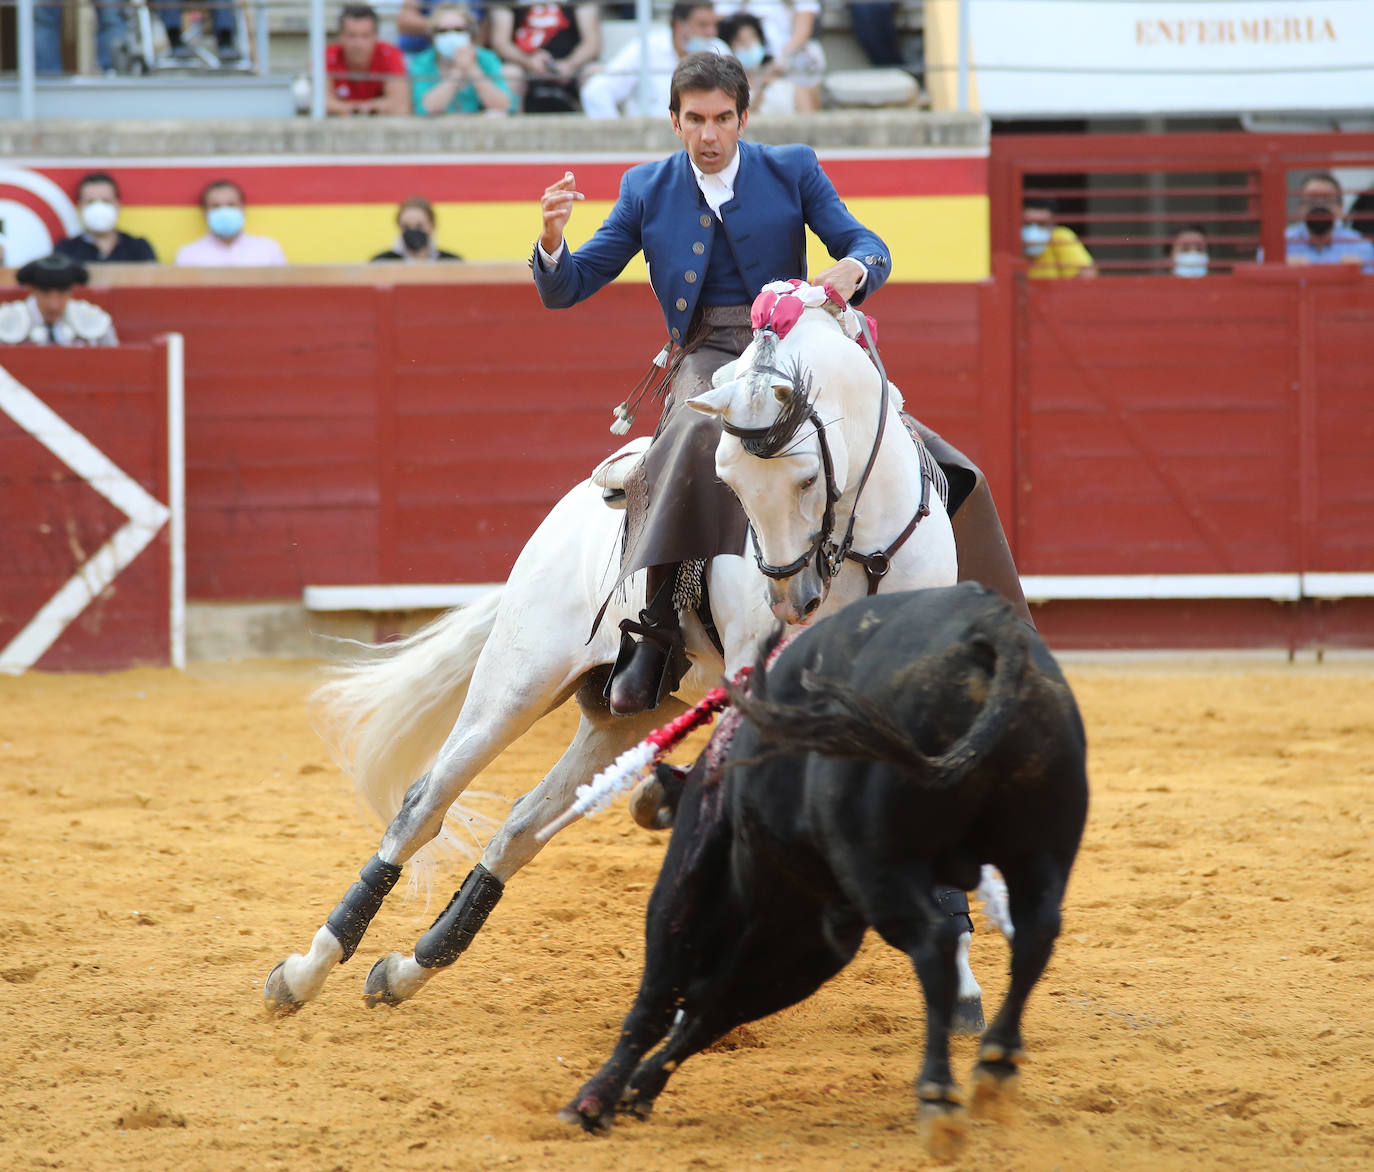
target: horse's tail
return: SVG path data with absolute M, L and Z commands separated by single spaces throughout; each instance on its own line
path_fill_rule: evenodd
M 887 706 L 876 703 L 847 683 L 825 678 L 807 669 L 802 672 L 801 685 L 810 697 L 801 703 L 775 703 L 766 696 L 766 671 L 755 669 L 755 695 L 731 688 L 731 699 L 762 734 L 766 755 L 815 752 L 825 756 L 895 764 L 921 788 L 946 789 L 958 784 L 970 768 L 987 755 L 1015 718 L 1015 708 L 1029 659 L 1025 630 L 1008 611 L 992 632 L 976 631 L 960 650 L 965 661 L 991 670 L 983 705 L 963 735 L 938 756 L 924 753 L 906 725 Z M 901 683 L 895 680 L 892 700 L 900 705 L 902 688 L 918 687 L 951 666 L 947 651 L 918 659 L 900 670 Z
M 330 678 L 311 695 L 309 702 L 314 726 L 341 767 L 351 778 L 361 805 L 385 824 L 399 811 L 407 787 L 429 769 L 459 715 L 478 658 L 493 628 L 501 599 L 501 590 L 494 590 L 473 604 L 450 610 L 405 639 L 383 645 L 357 644 L 362 654 L 329 670 Z

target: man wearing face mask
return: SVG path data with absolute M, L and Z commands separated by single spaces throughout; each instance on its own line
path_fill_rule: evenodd
M 400 205 L 396 219 L 400 235 L 393 248 L 371 257 L 372 261 L 400 261 L 424 263 L 434 261 L 461 261 L 463 257 L 439 248 L 435 240 L 436 215 L 431 203 L 422 196 L 411 196 Z
M 1341 185 L 1333 175 L 1326 173 L 1309 175 L 1301 186 L 1299 198 L 1300 222 L 1289 225 L 1285 232 L 1286 261 L 1291 265 L 1358 264 L 1366 272 L 1374 272 L 1374 243 L 1364 238 L 1353 229 L 1342 224 L 1343 196 Z M 1263 260 L 1262 249 L 1257 259 Z
M 178 251 L 175 262 L 179 266 L 214 267 L 248 267 L 285 265 L 287 261 L 281 246 L 274 239 L 244 233 L 245 216 L 243 191 L 233 180 L 221 179 L 210 183 L 201 194 L 201 206 L 209 231 L 202 237 L 184 246 Z
M 55 246 L 55 251 L 81 262 L 156 262 L 157 258 L 151 244 L 145 239 L 117 230 L 121 195 L 114 177 L 102 172 L 85 175 L 77 185 L 76 202 L 84 229 L 83 233 L 60 240 Z
M 1209 264 L 1208 244 L 1205 230 L 1199 225 L 1191 225 L 1178 233 L 1174 239 L 1171 248 L 1172 271 L 1175 276 L 1185 278 L 1199 278 L 1207 275 Z
M 1035 278 L 1091 278 L 1097 275 L 1093 258 L 1072 230 L 1055 222 L 1055 204 L 1048 197 L 1028 196 L 1023 200 L 1022 238 L 1023 252 L 1030 261 L 1028 276 Z
M 647 43 L 648 65 L 653 96 L 649 109 L 641 108 L 639 91 L 642 54 L 639 37 L 634 38 L 609 61 L 602 72 L 588 79 L 582 87 L 581 98 L 584 113 L 591 118 L 614 118 L 624 116 L 657 115 L 668 106 L 672 75 L 680 60 L 691 52 L 729 53 L 728 47 L 717 36 L 717 17 L 712 3 L 679 3 L 672 6 L 669 29 L 657 28 L 651 31 Z

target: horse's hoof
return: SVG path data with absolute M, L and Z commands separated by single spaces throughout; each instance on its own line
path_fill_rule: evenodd
M 982 1034 L 986 1026 L 981 997 L 957 1000 L 951 1022 L 950 1034 L 962 1036 L 976 1036 Z
M 942 1163 L 952 1162 L 960 1156 L 967 1142 L 968 1130 L 967 1116 L 961 1105 L 948 1099 L 924 1100 L 920 1104 L 918 1124 L 922 1142 L 931 1156 Z
M 363 999 L 368 1008 L 374 1008 L 380 1005 L 393 1006 L 400 1005 L 404 999 L 394 993 L 388 980 L 387 967 L 390 960 L 394 957 L 399 957 L 399 953 L 392 953 L 376 961 L 369 972 L 365 982 Z
M 635 787 L 629 800 L 630 811 L 633 819 L 639 826 L 651 830 L 669 829 L 672 825 L 674 811 L 664 800 L 665 792 L 662 783 L 652 775 Z
M 975 1065 L 972 1077 L 973 1091 L 970 1109 L 973 1117 L 1005 1122 L 1010 1109 L 1015 1103 L 1019 1088 L 1019 1072 L 1012 1062 L 985 1062 L 981 1060 Z
M 558 1119 L 566 1123 L 578 1126 L 589 1134 L 604 1135 L 610 1131 L 610 1124 L 602 1108 L 599 1100 L 593 1097 L 587 1097 L 577 1102 L 568 1104 L 557 1112 Z
M 272 969 L 264 984 L 264 997 L 267 1015 L 272 1018 L 289 1016 L 303 1007 L 304 1003 L 294 996 L 286 983 L 284 973 L 285 961 L 281 961 Z

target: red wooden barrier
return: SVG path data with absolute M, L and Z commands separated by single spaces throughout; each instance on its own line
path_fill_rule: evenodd
M 98 670 L 169 661 L 171 593 L 168 528 L 161 523 L 168 497 L 167 354 L 165 343 L 89 351 L 28 347 L 5 348 L 0 359 L 0 587 L 0 666 L 12 671 L 25 668 Z M 130 523 L 130 515 L 97 491 L 96 483 L 133 506 L 140 518 L 161 531 L 101 590 L 102 564 L 113 572 L 129 553 L 106 544 Z M 110 471 L 84 449 L 82 436 L 116 467 Z M 48 606 L 64 589 L 79 600 L 71 607 Z M 143 536 L 127 531 L 126 539 L 136 544 Z M 131 484 L 154 498 L 146 501 Z
M 1350 271 L 1270 268 L 1193 282 L 1147 278 L 1032 284 L 1006 270 L 980 285 L 889 285 L 874 300 L 885 362 L 914 412 L 979 460 L 988 472 L 1023 574 L 1374 571 L 1374 480 L 1367 472 L 1374 427 L 1374 280 Z M 645 288 L 613 286 L 574 311 L 547 312 L 527 283 L 382 287 L 120 288 L 97 293 L 127 338 L 175 328 L 187 337 L 189 596 L 200 600 L 298 597 L 304 585 L 498 581 L 552 502 L 618 442 L 606 432 L 611 410 L 646 367 L 662 339 L 662 323 Z M 1201 603 L 1134 609 L 1177 617 L 1179 639 L 1149 618 L 1131 639 L 1235 643 L 1234 630 Z M 1120 607 L 1051 603 L 1044 622 L 1064 645 L 1108 639 L 1102 618 Z M 1321 635 L 1331 620 L 1256 602 L 1239 626 Z M 652 409 L 639 419 L 637 433 L 653 427 Z

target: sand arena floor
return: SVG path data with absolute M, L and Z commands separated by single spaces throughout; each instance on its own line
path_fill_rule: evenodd
M 742 1169 L 906 1169 L 933 1166 L 918 1144 L 911 1087 L 922 1037 L 922 1003 L 905 959 L 870 938 L 854 965 L 809 1001 L 686 1063 L 650 1120 L 592 1139 L 557 1123 L 553 1113 L 604 1058 L 638 980 L 642 913 L 666 837 L 635 828 L 621 808 L 569 829 L 518 877 L 467 956 L 405 1007 L 367 1011 L 359 995 L 373 957 L 411 944 L 439 909 L 393 898 L 320 1000 L 290 1020 L 265 1019 L 260 984 L 275 961 L 304 945 L 377 844 L 307 724 L 303 702 L 314 666 L 251 664 L 108 675 L 0 678 L 0 978 L 0 1167 L 8 1169 Z M 963 1167 L 1012 1169 L 1374 1168 L 1374 846 L 1374 664 L 1365 663 L 1215 669 L 1079 666 L 1069 670 L 1089 727 L 1094 806 L 1067 902 L 1061 945 L 1026 1014 L 1027 1062 L 1018 1111 L 1008 1124 L 975 1123 Z M 555 759 L 573 727 L 569 713 L 554 715 L 503 757 L 480 784 L 515 797 Z M 1004 985 L 1006 946 L 980 922 L 973 958 L 992 1007 Z M 966 1079 L 974 1042 L 956 1042 L 957 1073 Z

